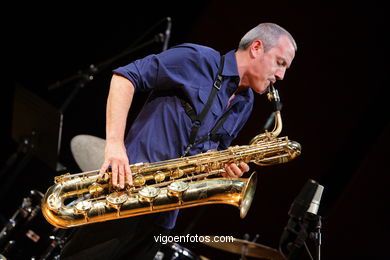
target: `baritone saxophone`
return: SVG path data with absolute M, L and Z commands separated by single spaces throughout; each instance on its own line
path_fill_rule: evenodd
M 275 104 L 275 126 L 271 132 L 266 131 L 254 137 L 249 145 L 233 146 L 221 151 L 210 151 L 197 155 L 150 163 L 138 163 L 130 165 L 133 176 L 133 185 L 120 190 L 111 185 L 110 176 L 108 172 L 100 181 L 98 178 L 99 170 L 70 175 L 67 174 L 55 177 L 55 183 L 47 191 L 42 202 L 42 212 L 47 221 L 58 228 L 66 228 L 105 221 L 196 206 L 212 204 L 228 204 L 239 208 L 241 218 L 245 217 L 250 207 L 256 187 L 257 179 L 255 172 L 248 178 L 224 178 L 220 176 L 225 170 L 225 164 L 233 162 L 237 164 L 241 162 L 257 164 L 263 166 L 285 163 L 297 157 L 301 152 L 300 144 L 285 137 L 276 137 L 280 134 L 282 127 L 282 122 L 280 114 L 280 100 L 277 90 L 271 85 L 267 96 Z

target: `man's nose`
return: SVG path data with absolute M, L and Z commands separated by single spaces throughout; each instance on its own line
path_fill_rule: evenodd
M 275 76 L 277 80 L 283 80 L 285 73 L 286 70 L 284 69 L 279 69 L 275 72 Z

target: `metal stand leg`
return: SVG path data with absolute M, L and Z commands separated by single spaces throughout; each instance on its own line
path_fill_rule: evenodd
M 316 260 L 320 260 L 321 258 L 321 246 L 322 240 L 321 236 L 322 220 L 321 216 L 318 216 L 317 221 L 315 228 L 315 231 L 310 234 L 310 238 L 315 241 L 316 251 Z

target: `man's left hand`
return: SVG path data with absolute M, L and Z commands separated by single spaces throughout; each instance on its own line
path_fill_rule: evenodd
M 242 176 L 244 174 L 242 173 L 248 172 L 250 168 L 249 167 L 245 162 L 240 162 L 240 164 L 238 165 L 234 163 L 226 164 L 225 167 L 226 172 L 222 173 L 222 176 L 228 178 L 238 178 Z

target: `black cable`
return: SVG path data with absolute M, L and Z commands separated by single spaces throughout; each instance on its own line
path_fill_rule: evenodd
M 135 42 L 126 49 L 125 50 L 125 51 L 132 48 L 142 40 L 153 30 L 159 25 L 163 23 L 163 22 L 167 20 L 166 16 L 165 18 L 162 19 L 153 25 L 137 39 L 136 40 Z

